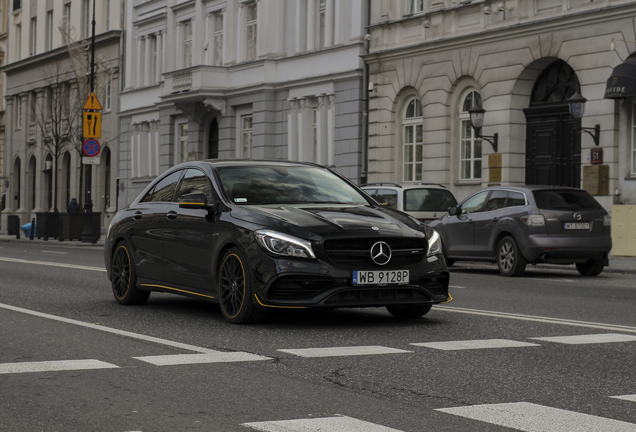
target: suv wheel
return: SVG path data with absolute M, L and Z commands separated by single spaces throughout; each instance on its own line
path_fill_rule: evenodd
M 597 276 L 603 271 L 604 267 L 604 263 L 603 259 L 599 259 L 595 260 L 590 259 L 584 263 L 577 263 L 576 267 L 580 274 L 584 276 Z
M 527 262 L 520 252 L 515 240 L 511 237 L 507 236 L 500 241 L 496 252 L 497 263 L 500 274 L 507 277 L 514 277 L 522 275 L 524 273 Z

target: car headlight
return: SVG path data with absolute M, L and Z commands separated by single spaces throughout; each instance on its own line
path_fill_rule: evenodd
M 442 244 L 441 242 L 441 238 L 439 234 L 436 230 L 433 230 L 431 237 L 428 240 L 428 256 L 441 253 Z
M 309 241 L 285 234 L 269 230 L 257 230 L 255 233 L 256 238 L 261 247 L 272 254 L 300 258 L 315 258 L 315 256 Z

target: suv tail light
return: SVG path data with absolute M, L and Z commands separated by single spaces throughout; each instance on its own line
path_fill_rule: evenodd
M 531 215 L 523 216 L 520 218 L 522 222 L 529 226 L 545 226 L 545 219 L 543 215 L 541 214 L 533 214 L 535 215 Z

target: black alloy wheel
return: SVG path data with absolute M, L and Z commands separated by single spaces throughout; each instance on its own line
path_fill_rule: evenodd
M 232 248 L 224 256 L 221 266 L 219 278 L 219 300 L 222 313 L 224 317 L 228 322 L 236 324 L 246 324 L 252 322 L 257 318 L 258 312 L 252 301 L 253 293 L 251 274 L 249 268 L 245 265 L 246 261 L 244 254 L 237 248 Z
M 605 265 L 603 259 L 597 259 L 595 260 L 591 259 L 583 263 L 577 263 L 576 267 L 580 274 L 584 276 L 596 276 L 600 274 L 603 270 Z
M 513 237 L 507 236 L 500 241 L 498 246 L 496 255 L 498 268 L 501 275 L 508 277 L 514 277 L 522 275 L 524 273 L 527 263 L 526 259 L 522 255 Z
M 137 279 L 136 272 L 129 245 L 124 241 L 117 245 L 112 258 L 112 266 L 111 270 L 112 274 L 112 287 L 113 293 L 117 302 L 123 305 L 140 305 L 145 303 L 148 299 L 150 295 L 150 291 L 142 291 L 137 288 Z
M 391 305 L 386 307 L 387 311 L 396 318 L 401 319 L 412 319 L 421 317 L 427 314 L 431 309 L 432 305 Z

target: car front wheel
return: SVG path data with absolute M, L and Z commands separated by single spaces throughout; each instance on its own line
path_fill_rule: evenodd
M 605 265 L 603 259 L 599 259 L 595 260 L 590 259 L 584 263 L 577 263 L 576 267 L 580 274 L 584 276 L 596 276 L 600 274 L 603 270 Z
M 497 263 L 500 274 L 507 277 L 514 277 L 522 275 L 524 273 L 527 262 L 520 252 L 516 242 L 512 237 L 508 236 L 500 240 L 497 250 Z
M 252 303 L 253 291 L 253 284 L 250 270 L 247 266 L 247 261 L 244 254 L 237 248 L 232 248 L 224 256 L 221 266 L 219 278 L 219 302 L 223 316 L 228 322 L 236 324 L 246 324 L 255 321 L 260 313 Z
M 391 305 L 386 307 L 387 311 L 396 318 L 401 319 L 412 319 L 421 317 L 427 314 L 431 309 L 431 305 Z
M 140 305 L 145 303 L 150 296 L 150 292 L 138 289 L 136 272 L 131 250 L 127 242 L 123 241 L 117 245 L 113 254 L 112 261 L 112 273 L 111 277 L 113 294 L 117 302 L 124 305 Z

